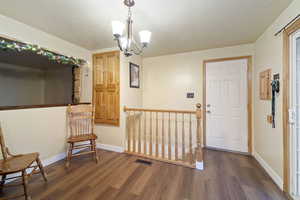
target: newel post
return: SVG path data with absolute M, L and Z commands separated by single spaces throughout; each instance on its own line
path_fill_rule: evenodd
M 196 106 L 196 110 L 197 128 L 197 141 L 196 156 L 196 168 L 200 170 L 203 170 L 204 168 L 203 158 L 202 145 L 202 128 L 201 124 L 202 114 L 201 104 L 199 103 L 197 103 Z
M 197 127 L 197 148 L 201 148 L 202 146 L 202 134 L 201 121 L 202 115 L 201 104 L 199 103 L 197 104 L 196 105 L 196 111 Z

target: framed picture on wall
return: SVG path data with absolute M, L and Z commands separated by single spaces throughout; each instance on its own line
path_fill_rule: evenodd
M 133 64 L 135 63 L 129 63 L 130 80 L 130 88 L 140 88 L 140 69 L 139 65 Z

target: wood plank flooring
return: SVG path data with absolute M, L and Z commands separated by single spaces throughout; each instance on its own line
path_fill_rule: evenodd
M 49 181 L 45 184 L 41 176 L 36 175 L 29 181 L 29 190 L 33 200 L 197 200 L 282 200 L 287 199 L 284 195 L 265 172 L 253 158 L 247 156 L 224 152 L 209 150 L 204 150 L 205 160 L 205 170 L 201 171 L 156 161 L 152 161 L 152 165 L 147 165 L 135 162 L 138 157 L 100 150 L 99 149 L 100 161 L 98 165 L 88 155 L 72 159 L 70 168 L 66 170 L 63 160 L 45 168 Z M 5 188 L 1 197 L 22 192 L 22 187 L 17 188 Z

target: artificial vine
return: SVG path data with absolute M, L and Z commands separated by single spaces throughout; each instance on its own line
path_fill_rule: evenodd
M 42 48 L 37 45 L 25 43 L 18 42 L 1 39 L 0 42 L 0 50 L 7 51 L 5 50 L 10 50 L 19 52 L 24 51 L 29 51 L 46 57 L 50 60 L 56 62 L 60 64 L 67 64 L 79 67 L 87 62 L 86 61 L 82 59 L 66 56 L 57 54 Z

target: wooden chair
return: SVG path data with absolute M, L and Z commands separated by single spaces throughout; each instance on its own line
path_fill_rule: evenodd
M 46 175 L 44 171 L 43 166 L 39 158 L 39 153 L 22 154 L 18 155 L 13 155 L 10 153 L 8 148 L 6 147 L 2 130 L 0 125 L 0 139 L 1 151 L 3 159 L 1 160 L 0 161 L 0 174 L 2 177 L 0 183 L 0 192 L 2 193 L 3 192 L 3 188 L 7 186 L 12 187 L 23 185 L 24 190 L 24 194 L 14 195 L 16 196 L 7 197 L 4 199 L 14 199 L 18 197 L 25 196 L 25 200 L 29 200 L 30 198 L 28 191 L 28 179 L 34 174 L 41 173 L 45 181 L 47 181 Z M 18 184 L 13 183 L 8 185 L 5 185 L 5 181 L 17 178 L 21 178 L 20 177 L 22 178 L 22 183 Z M 7 176 L 11 174 L 15 174 L 17 173 L 21 173 L 21 175 L 20 176 L 8 177 Z M 32 169 L 31 172 L 27 172 L 30 171 L 26 169 Z M 33 164 L 36 163 L 35 165 Z
M 67 140 L 69 146 L 67 158 L 66 167 L 69 167 L 72 157 L 78 156 L 86 154 L 93 154 L 96 161 L 96 163 L 98 163 L 98 159 L 96 145 L 96 141 L 97 137 L 94 133 L 94 109 L 92 105 L 80 105 L 72 106 L 70 104 L 67 111 L 68 115 L 69 130 L 70 136 Z M 86 151 L 73 154 L 73 150 L 78 149 L 84 149 L 86 148 L 90 148 L 89 151 Z M 86 141 L 90 141 L 90 143 L 88 144 L 80 144 L 74 145 L 79 142 L 84 142 Z

